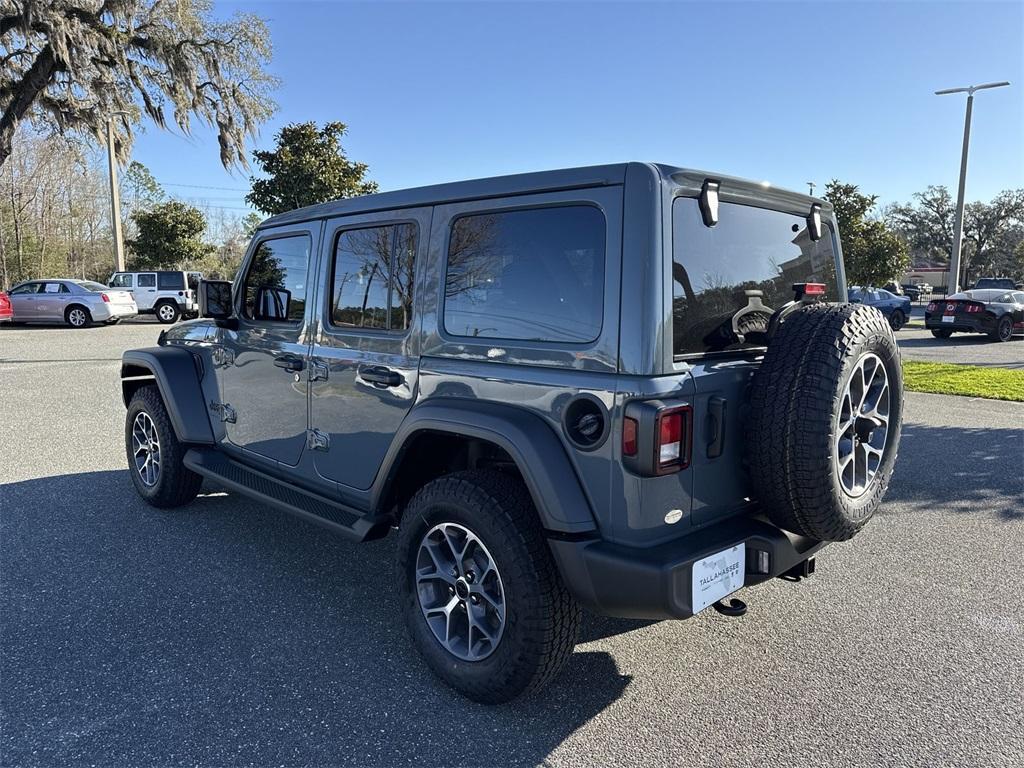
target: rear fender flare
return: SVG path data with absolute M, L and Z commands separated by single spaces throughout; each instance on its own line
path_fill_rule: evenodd
M 540 417 L 521 408 L 487 402 L 446 398 L 439 398 L 415 407 L 404 420 L 385 459 L 372 495 L 372 508 L 377 509 L 401 465 L 404 451 L 417 436 L 430 432 L 460 435 L 493 443 L 508 453 L 521 473 L 545 529 L 563 534 L 580 534 L 596 531 L 596 525 L 589 503 L 563 444 L 551 428 Z
M 215 441 L 200 380 L 200 368 L 194 353 L 183 347 L 166 346 L 125 351 L 122 357 L 122 397 L 126 407 L 136 387 L 131 384 L 150 374 L 158 387 L 178 439 L 184 443 L 214 445 Z

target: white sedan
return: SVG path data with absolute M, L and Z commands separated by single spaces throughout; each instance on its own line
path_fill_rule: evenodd
M 76 328 L 86 327 L 94 323 L 114 324 L 123 318 L 138 315 L 138 308 L 130 292 L 112 289 L 97 282 L 64 279 L 29 280 L 16 286 L 8 292 L 13 312 L 12 323 L 63 323 Z

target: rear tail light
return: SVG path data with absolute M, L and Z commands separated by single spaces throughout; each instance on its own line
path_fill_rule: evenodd
M 662 410 L 657 417 L 655 433 L 656 438 L 655 465 L 659 474 L 679 470 L 689 465 L 689 419 L 691 411 L 689 405 L 679 408 Z
M 101 293 L 101 298 L 103 302 L 107 303 L 111 302 L 109 296 L 105 293 Z
M 983 307 L 977 304 L 968 304 L 965 310 L 969 313 L 977 313 L 982 311 Z
M 632 457 L 637 455 L 638 451 L 637 436 L 637 421 L 632 418 L 626 417 L 623 423 L 622 446 L 623 455 Z
M 936 303 L 934 301 L 930 301 L 926 307 L 926 311 L 930 312 L 934 311 L 936 307 Z
M 804 294 L 810 296 L 820 296 L 826 294 L 826 285 L 817 283 L 806 283 L 804 286 Z

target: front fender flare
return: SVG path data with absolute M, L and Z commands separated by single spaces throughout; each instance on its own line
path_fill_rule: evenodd
M 416 436 L 428 432 L 454 434 L 487 441 L 499 446 L 511 456 L 523 477 L 545 529 L 559 533 L 574 534 L 593 532 L 596 526 L 592 510 L 563 444 L 552 429 L 538 416 L 522 408 L 489 402 L 449 398 L 436 398 L 413 408 L 403 422 L 386 457 L 371 500 L 375 509 L 384 496 L 401 464 L 403 452 Z
M 182 443 L 214 445 L 215 441 L 200 381 L 195 357 L 191 351 L 183 347 L 166 346 L 129 350 L 123 353 L 121 374 L 123 383 L 135 377 L 139 371 L 148 371 L 156 382 L 177 437 Z M 129 402 L 129 388 L 122 385 L 122 394 L 126 407 Z

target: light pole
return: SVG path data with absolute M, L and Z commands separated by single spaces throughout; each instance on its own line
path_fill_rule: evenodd
M 1003 81 L 972 86 L 939 90 L 934 93 L 937 95 L 943 95 L 966 92 L 968 96 L 966 108 L 965 121 L 957 202 L 954 227 L 954 239 L 951 253 L 949 277 L 947 281 L 947 295 L 951 287 L 953 293 L 959 292 L 960 263 L 962 246 L 965 189 L 971 122 L 974 93 L 980 90 L 1001 87 L 1010 85 L 1009 81 Z
M 813 182 L 807 181 L 809 182 L 806 182 L 809 188 L 809 196 L 813 197 L 816 184 Z
M 106 126 L 110 191 L 112 232 L 114 243 L 115 271 L 125 271 L 125 264 L 123 238 L 120 211 L 119 188 L 117 176 L 117 164 L 115 156 L 113 120 L 114 116 L 130 114 L 123 110 L 110 113 L 106 120 Z

